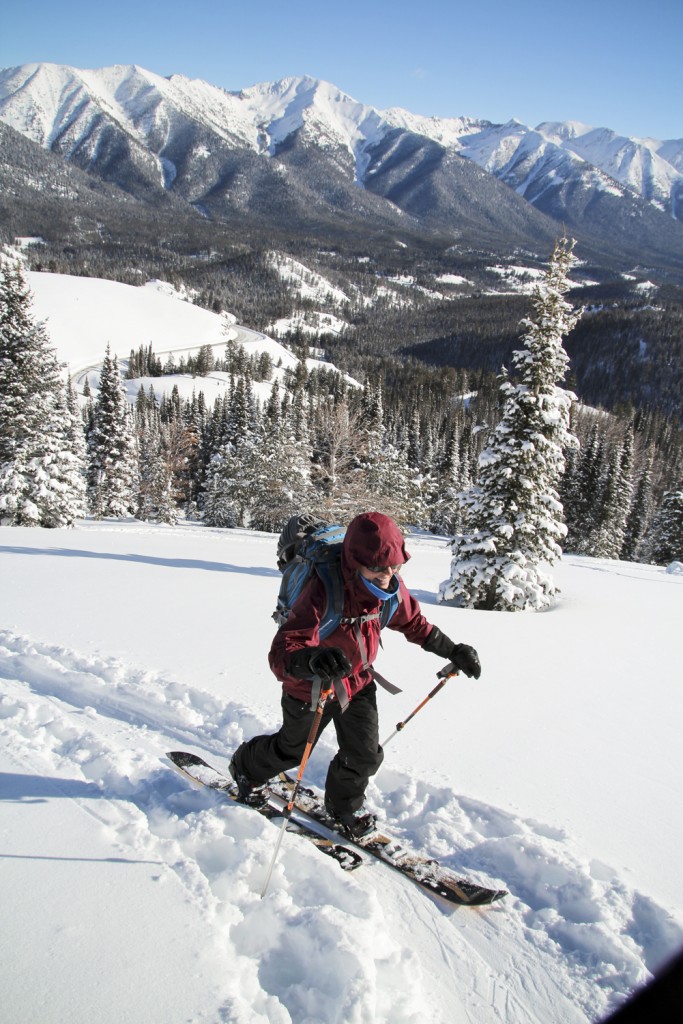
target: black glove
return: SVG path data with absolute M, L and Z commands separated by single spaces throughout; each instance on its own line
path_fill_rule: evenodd
M 351 671 L 352 667 L 345 653 L 340 648 L 314 647 L 306 647 L 291 655 L 288 662 L 288 671 L 290 675 L 303 679 L 310 679 L 315 676 L 319 677 L 322 683 L 331 683 L 338 679 L 346 677 Z
M 466 676 L 478 679 L 481 673 L 481 667 L 478 655 L 475 649 L 465 644 L 456 644 L 452 641 L 434 625 L 431 632 L 423 646 L 423 649 L 453 663 L 457 669 L 461 670 Z

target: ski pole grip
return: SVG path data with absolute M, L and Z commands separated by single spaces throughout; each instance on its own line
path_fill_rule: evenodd
M 447 679 L 453 676 L 458 676 L 458 670 L 453 662 L 450 662 L 440 670 L 437 674 L 437 678 L 443 679 Z

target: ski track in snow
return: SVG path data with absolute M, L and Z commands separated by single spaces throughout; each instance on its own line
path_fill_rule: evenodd
M 209 791 L 193 788 L 162 762 L 165 749 L 192 749 L 225 771 L 228 755 L 243 738 L 270 727 L 245 707 L 110 658 L 90 656 L 0 630 L 0 737 L 9 761 L 36 777 L 39 793 L 68 797 L 94 818 L 121 859 L 135 855 L 171 870 L 207 924 L 207 943 L 231 968 L 218 981 L 217 1005 L 211 1019 L 232 1024 L 314 1024 L 418 1024 L 422 1021 L 527 1024 L 545 1024 L 548 1005 L 553 1005 L 553 1024 L 596 1021 L 625 997 L 682 939 L 676 923 L 653 901 L 626 886 L 606 865 L 581 859 L 566 834 L 385 767 L 370 787 L 369 798 L 405 845 L 425 851 L 469 878 L 511 890 L 504 903 L 482 910 L 446 908 L 384 866 L 370 862 L 349 876 L 303 841 L 286 836 L 266 900 L 259 895 L 277 835 L 269 822 Z M 325 769 L 324 759 L 306 778 L 320 787 Z M 17 786 L 9 791 L 22 801 L 36 795 Z M 319 745 L 332 753 L 332 742 L 324 736 Z

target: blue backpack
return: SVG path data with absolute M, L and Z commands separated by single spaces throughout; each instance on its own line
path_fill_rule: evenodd
M 344 617 L 344 589 L 341 568 L 341 552 L 346 529 L 338 524 L 329 524 L 309 513 L 292 517 L 283 529 L 278 542 L 278 567 L 282 574 L 276 609 L 272 616 L 279 627 L 286 621 L 294 604 L 313 575 L 318 576 L 324 584 L 327 600 L 326 610 L 319 628 L 320 639 L 328 637 L 337 629 L 341 622 L 358 622 L 357 618 Z M 379 618 L 381 629 L 386 626 L 398 607 L 401 597 L 398 592 L 382 602 L 380 611 L 362 618 Z

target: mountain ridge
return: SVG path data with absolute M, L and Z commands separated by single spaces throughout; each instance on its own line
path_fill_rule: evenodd
M 546 250 L 561 223 L 590 248 L 595 258 L 615 259 L 621 269 L 634 262 L 683 268 L 683 193 L 683 140 L 637 140 L 575 122 L 545 122 L 533 129 L 514 119 L 502 125 L 470 117 L 448 118 L 426 117 L 396 108 L 382 111 L 357 101 L 330 83 L 306 75 L 257 84 L 235 93 L 179 73 L 164 77 L 133 64 L 82 70 L 63 65 L 36 63 L 0 70 L 0 119 L 45 149 L 146 201 L 159 201 L 165 192 L 181 198 L 205 219 L 234 223 L 250 218 L 261 224 L 308 232 L 410 231 L 462 245 Z
M 125 109 L 139 95 L 140 82 L 147 90 L 155 89 L 162 98 L 177 103 L 184 98 L 186 112 L 205 117 L 211 125 L 237 135 L 257 151 L 264 151 L 258 140 L 259 133 L 277 126 L 277 132 L 268 132 L 275 144 L 307 123 L 306 111 L 328 114 L 320 120 L 327 126 L 353 125 L 349 138 L 370 146 L 395 126 L 464 152 L 474 162 L 482 162 L 481 149 L 462 141 L 492 131 L 505 140 L 504 148 L 509 151 L 516 133 L 521 137 L 533 133 L 547 144 L 562 148 L 611 175 L 616 180 L 638 190 L 640 176 L 629 171 L 643 169 L 643 161 L 652 163 L 652 174 L 666 185 L 683 177 L 683 139 L 659 139 L 620 135 L 606 126 L 590 126 L 577 121 L 547 121 L 533 127 L 513 118 L 502 124 L 479 118 L 418 115 L 399 107 L 380 110 L 356 100 L 329 82 L 309 76 L 288 76 L 280 80 L 258 83 L 235 92 L 177 73 L 165 77 L 136 65 L 114 65 L 97 69 L 80 69 L 66 65 L 35 63 L 0 70 L 0 84 L 28 73 L 30 82 L 39 74 L 47 73 L 53 81 L 47 85 L 54 90 L 56 73 L 80 82 L 111 112 L 135 124 L 137 111 Z M 45 145 L 48 140 L 44 131 L 42 138 L 11 116 L 2 118 L 19 130 Z M 207 101 L 220 102 L 222 118 L 210 117 Z M 10 94 L 5 90 L 0 103 L 3 109 Z M 23 91 L 29 82 L 23 81 L 16 91 Z M 114 87 L 114 103 L 106 86 Z M 496 164 L 503 162 L 499 153 Z

